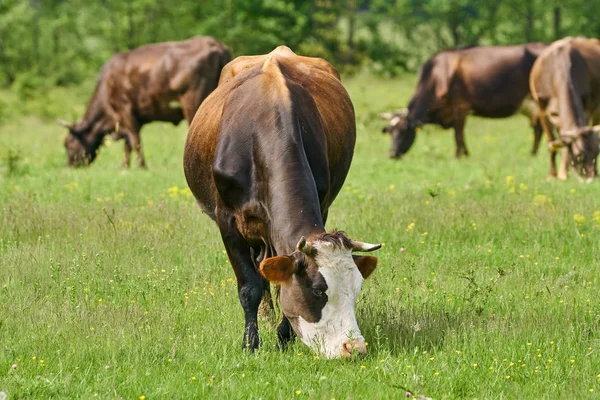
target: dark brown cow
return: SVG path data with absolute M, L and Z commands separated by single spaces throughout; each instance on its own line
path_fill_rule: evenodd
M 80 166 L 89 164 L 96 158 L 97 152 L 107 134 L 112 133 L 115 139 L 125 138 L 125 153 L 124 166 L 129 166 L 131 149 L 136 150 L 138 163 L 142 167 L 146 166 L 141 147 L 140 130 L 143 125 L 152 121 L 161 121 L 170 122 L 176 125 L 184 118 L 190 122 L 202 101 L 216 88 L 221 70 L 231 58 L 228 48 L 211 37 L 196 37 L 180 42 L 170 42 L 146 45 L 128 52 L 115 54 L 103 67 L 95 90 L 82 121 L 74 123 L 58 121 L 69 128 L 69 134 L 65 142 L 70 166 Z
M 262 297 L 269 298 L 269 281 L 280 285 L 280 300 L 284 316 L 278 328 L 278 336 L 283 346 L 292 338 L 292 330 L 306 344 L 327 357 L 350 356 L 353 350 L 365 354 L 366 348 L 356 321 L 354 306 L 363 281 L 375 268 L 378 258 L 367 256 L 352 256 L 352 251 L 371 251 L 380 247 L 350 240 L 341 232 L 326 233 L 324 227 L 329 207 L 341 188 L 351 163 L 355 142 L 355 116 L 351 101 L 340 81 L 338 72 L 323 59 L 298 56 L 283 45 L 267 55 L 238 58 L 224 68 L 219 86 L 200 107 L 190 128 L 184 155 L 184 168 L 188 185 L 204 211 L 217 223 L 238 283 L 238 294 L 245 316 L 244 348 L 255 349 L 259 346 L 257 313 Z
M 600 123 L 600 43 L 597 39 L 575 38 L 568 37 L 553 43 L 540 56 L 533 66 L 530 81 L 532 95 L 539 105 L 542 113 L 559 130 L 559 140 L 556 140 L 549 124 L 543 124 L 548 137 L 550 152 L 550 177 L 556 177 L 556 149 L 563 147 L 564 149 L 558 176 L 562 180 L 566 179 L 569 162 L 576 173 L 590 182 L 597 174 L 596 161 L 599 151 L 599 140 L 596 134 L 600 127 L 587 126 L 590 122 Z
M 409 150 L 416 136 L 416 129 L 425 124 L 437 124 L 445 129 L 454 128 L 456 144 L 456 157 L 468 155 L 463 133 L 466 117 L 470 114 L 491 118 L 505 118 L 517 112 L 529 91 L 529 74 L 534 61 L 546 45 L 539 43 L 526 44 L 528 45 L 478 47 L 440 52 L 427 61 L 422 67 L 417 88 L 405 112 L 382 115 L 391 121 L 383 130 L 392 134 L 392 145 L 389 156 L 397 159 Z

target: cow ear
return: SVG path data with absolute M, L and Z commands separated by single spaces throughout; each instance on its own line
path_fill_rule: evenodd
M 367 279 L 375 269 L 377 265 L 378 258 L 373 256 L 353 256 L 354 261 L 358 268 L 363 278 L 363 279 Z
M 284 283 L 290 280 L 295 271 L 295 264 L 292 258 L 288 256 L 275 256 L 263 260 L 260 265 L 260 272 L 264 278 L 271 282 L 278 284 Z

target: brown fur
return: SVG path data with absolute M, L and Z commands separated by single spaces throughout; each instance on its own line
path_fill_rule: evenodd
M 597 175 L 596 160 L 598 153 L 598 139 L 595 134 L 586 128 L 590 122 L 600 123 L 600 41 L 593 39 L 568 37 L 553 43 L 542 53 L 533 66 L 530 78 L 530 84 L 532 95 L 539 105 L 544 120 L 548 120 L 544 127 L 549 143 L 553 143 L 555 138 L 551 129 L 554 125 L 559 131 L 561 141 L 566 146 L 558 175 L 559 179 L 566 179 L 568 162 L 571 161 L 574 168 L 580 175 L 591 178 Z M 556 152 L 553 146 L 550 156 L 550 177 L 557 176 L 555 163 Z
M 267 55 L 237 58 L 223 69 L 219 86 L 201 105 L 191 125 L 184 152 L 184 170 L 188 184 L 201 207 L 218 225 L 238 282 L 238 292 L 246 320 L 243 347 L 258 348 L 257 311 L 262 295 L 268 292 L 269 284 L 254 268 L 258 261 L 263 276 L 283 284 L 280 296 L 285 315 L 293 322 L 300 315 L 308 321 L 318 321 L 326 299 L 315 294 L 325 282 L 310 256 L 294 250 L 301 237 L 321 237 L 325 240 L 339 240 L 342 236 L 325 234 L 324 226 L 329 208 L 342 186 L 351 163 L 355 141 L 355 118 L 352 103 L 341 83 L 337 71 L 324 60 L 298 56 L 282 45 Z M 285 317 L 277 330 L 283 345 L 291 338 L 291 322 Z M 293 275 L 289 274 L 290 260 L 294 262 Z
M 139 133 L 142 126 L 152 121 L 163 121 L 177 124 L 184 118 L 191 122 L 197 109 L 206 96 L 216 88 L 221 69 L 232 58 L 227 47 L 210 37 L 196 37 L 180 42 L 170 42 L 146 45 L 128 52 L 116 54 L 103 66 L 96 88 L 82 120 L 71 125 L 65 144 L 69 158 L 69 164 L 76 166 L 89 164 L 94 160 L 105 135 L 112 133 L 115 139 L 125 138 L 125 166 L 129 166 L 129 156 L 132 149 L 136 151 L 140 167 L 145 165 Z
M 467 116 L 472 113 L 486 118 L 504 118 L 516 113 L 529 91 L 528 79 L 531 68 L 536 58 L 545 46 L 544 44 L 532 43 L 527 45 L 478 47 L 458 50 L 444 51 L 435 55 L 423 65 L 416 90 L 408 106 L 408 115 L 401 116 L 397 125 L 384 128 L 384 132 L 391 132 L 393 139 L 389 157 L 398 158 L 409 150 L 416 136 L 416 129 L 421 125 L 430 123 L 440 125 L 445 129 L 454 127 L 456 146 L 456 156 L 469 155 L 464 138 L 464 127 Z

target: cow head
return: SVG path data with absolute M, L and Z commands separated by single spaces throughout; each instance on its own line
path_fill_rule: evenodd
M 569 152 L 570 163 L 573 170 L 582 178 L 589 182 L 597 175 L 596 163 L 599 152 L 600 140 L 597 135 L 600 127 L 587 127 L 581 128 L 574 132 L 570 132 L 563 134 L 556 140 L 549 144 L 552 150 L 555 150 L 566 146 Z
M 389 154 L 391 158 L 396 159 L 400 158 L 405 153 L 409 150 L 415 140 L 417 128 L 422 124 L 418 121 L 412 120 L 408 114 L 408 109 L 395 111 L 394 113 L 386 113 L 380 114 L 380 117 L 390 122 L 382 129 L 382 132 L 391 134 L 392 138 L 392 145 Z
M 64 143 L 67 153 L 68 161 L 68 165 L 74 167 L 80 167 L 89 165 L 96 157 L 97 152 L 97 148 L 95 148 L 88 143 L 86 132 L 79 130 L 76 123 L 72 123 L 61 120 L 56 120 L 61 126 L 65 126 L 69 131 Z
M 352 256 L 353 251 L 371 251 L 381 248 L 380 244 L 368 244 L 350 240 L 342 232 L 323 233 L 307 241 L 301 237 L 293 254 L 267 258 L 260 265 L 260 272 L 268 280 L 281 286 L 280 301 L 283 312 L 289 320 L 296 335 L 307 345 L 328 358 L 333 358 L 341 356 L 350 357 L 353 352 L 366 354 L 366 344 L 357 324 L 355 313 L 355 304 L 363 282 L 376 268 L 377 258 L 370 256 Z

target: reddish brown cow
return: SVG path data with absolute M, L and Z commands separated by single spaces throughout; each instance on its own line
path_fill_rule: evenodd
M 350 356 L 353 350 L 365 354 L 366 346 L 357 324 L 354 307 L 362 282 L 376 268 L 377 258 L 368 256 L 352 256 L 352 251 L 371 251 L 381 247 L 350 240 L 341 232 L 326 233 L 324 228 L 329 207 L 342 187 L 352 159 L 355 142 L 355 116 L 351 101 L 340 81 L 338 72 L 324 60 L 298 56 L 283 45 L 267 55 L 238 58 L 224 68 L 219 86 L 200 107 L 190 128 L 184 155 L 184 169 L 188 184 L 202 208 L 217 224 L 237 279 L 239 297 L 245 316 L 244 348 L 255 349 L 259 346 L 257 312 L 263 296 L 269 298 L 269 281 L 280 285 L 280 301 L 284 316 L 278 328 L 278 337 L 283 345 L 292 338 L 292 330 L 305 343 L 327 357 Z
M 65 144 L 70 166 L 88 165 L 96 158 L 98 150 L 107 134 L 112 133 L 114 139 L 125 138 L 125 153 L 124 166 L 129 166 L 131 149 L 136 150 L 138 163 L 142 167 L 146 166 L 141 147 L 140 130 L 143 125 L 152 121 L 161 121 L 170 122 L 176 125 L 184 118 L 190 122 L 202 101 L 216 88 L 221 70 L 231 58 L 228 48 L 211 37 L 196 37 L 180 42 L 170 42 L 146 45 L 128 52 L 115 54 L 103 67 L 96 88 L 82 120 L 75 123 L 58 121 L 70 129 Z
M 525 45 L 476 47 L 465 49 L 443 51 L 430 58 L 422 67 L 416 90 L 405 111 L 393 114 L 381 114 L 391 122 L 382 130 L 392 135 L 392 146 L 388 156 L 392 158 L 399 158 L 410 149 L 416 137 L 416 130 L 424 124 L 436 124 L 445 129 L 454 128 L 457 158 L 469 154 L 464 139 L 464 129 L 467 116 L 471 114 L 489 118 L 502 118 L 510 116 L 518 111 L 524 99 L 529 93 L 529 75 L 533 64 L 539 54 L 547 45 L 539 43 L 531 43 Z M 535 141 L 539 143 L 539 129 Z M 538 151 L 535 143 L 532 153 Z
M 559 139 L 555 140 L 549 123 L 544 124 L 550 147 L 550 168 L 549 177 L 556 177 L 556 150 L 562 147 L 564 151 L 558 175 L 559 180 L 567 179 L 567 170 L 569 163 L 575 172 L 589 182 L 597 175 L 596 162 L 599 151 L 599 140 L 596 134 L 600 127 L 591 127 L 589 123 L 600 123 L 600 41 L 596 39 L 576 38 L 567 37 L 554 43 L 545 50 L 536 61 L 531 72 L 530 83 L 532 95 L 539 105 L 543 116 L 542 121 L 548 121 L 559 130 Z

